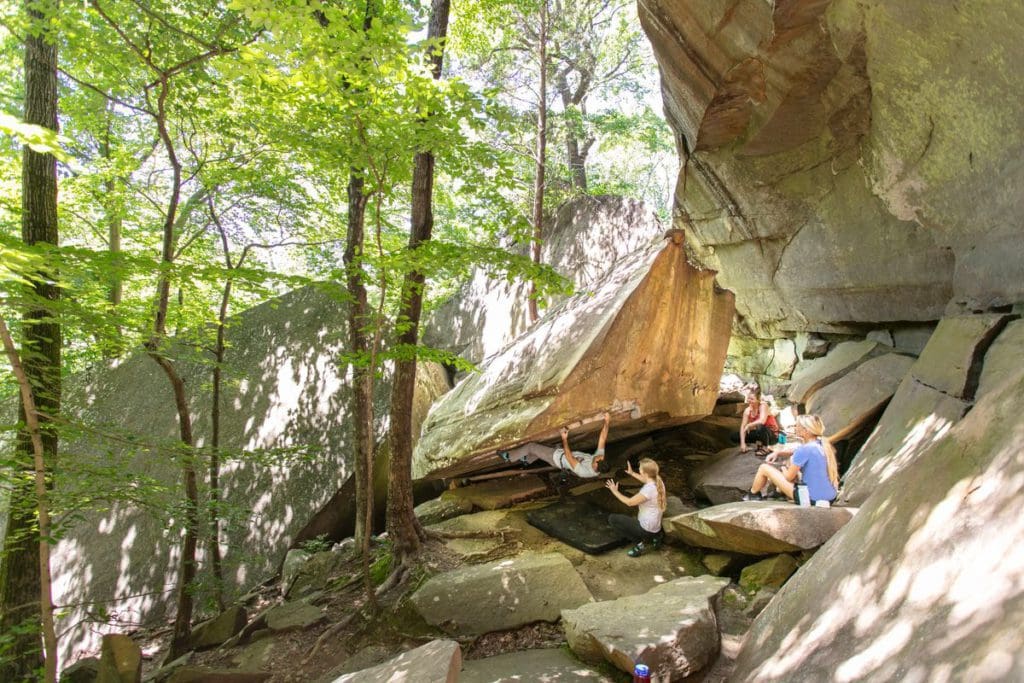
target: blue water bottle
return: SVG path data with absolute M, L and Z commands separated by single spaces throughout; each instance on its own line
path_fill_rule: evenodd
M 642 664 L 636 664 L 634 669 L 633 678 L 633 683 L 650 683 L 651 679 L 649 666 Z
M 785 445 L 787 442 L 787 436 L 785 432 L 780 432 L 778 436 L 778 443 L 781 445 Z

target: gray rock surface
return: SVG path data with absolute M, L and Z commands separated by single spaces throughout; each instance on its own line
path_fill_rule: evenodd
M 876 342 L 866 340 L 859 342 L 844 342 L 837 345 L 825 356 L 800 365 L 795 372 L 786 397 L 793 403 L 805 403 L 817 390 L 837 380 L 873 355 L 880 352 L 880 345 Z
M 413 595 L 411 600 L 417 611 L 427 622 L 453 634 L 466 636 L 513 628 L 537 621 L 556 621 L 562 609 L 573 608 L 590 601 L 592 597 L 570 561 L 558 553 L 535 554 L 527 553 L 516 557 L 487 564 L 466 567 L 430 577 Z
M 692 471 L 687 479 L 694 493 L 715 505 L 739 501 L 744 493 L 748 492 L 758 468 L 764 460 L 756 457 L 752 450 L 742 454 L 737 446 L 720 451 L 706 460 Z
M 244 606 L 236 605 L 229 608 L 215 617 L 199 624 L 191 631 L 190 644 L 193 649 L 205 649 L 224 643 L 241 630 L 247 622 L 247 612 Z
M 749 565 L 742 570 L 739 582 L 740 587 L 749 593 L 754 593 L 763 588 L 769 588 L 775 590 L 779 589 L 785 582 L 797 569 L 798 565 L 794 557 L 788 554 L 780 554 Z
M 563 650 L 554 648 L 539 650 L 528 650 L 493 656 L 482 659 L 471 660 L 464 663 L 459 683 L 524 683 L 528 681 L 540 683 L 614 683 L 613 680 L 575 659 Z
M 69 666 L 63 669 L 59 679 L 61 683 L 94 683 L 98 676 L 100 663 L 100 659 L 96 657 L 86 657 L 78 660 Z
M 801 507 L 788 502 L 741 502 L 715 506 L 685 515 L 663 520 L 663 527 L 668 535 L 691 545 L 751 555 L 769 555 L 814 549 L 822 545 L 853 517 L 855 510 L 851 508 L 827 508 Z
M 562 621 L 570 648 L 582 660 L 595 663 L 605 660 L 624 672 L 632 673 L 636 663 L 646 663 L 658 680 L 679 680 L 701 669 L 711 662 L 720 647 L 715 608 L 718 597 L 728 584 L 728 580 L 703 576 L 698 578 L 681 578 L 658 586 L 646 594 L 587 604 L 577 609 L 562 610 Z
M 990 346 L 985 354 L 978 384 L 977 397 L 981 397 L 994 392 L 1004 382 L 1012 379 L 1019 368 L 1024 354 L 1024 320 L 1016 320 L 1009 323 Z
M 272 674 L 268 672 L 250 671 L 241 671 L 189 665 L 177 668 L 166 683 L 262 683 L 271 678 Z
M 999 335 L 1010 318 L 1005 315 L 973 315 L 945 318 L 940 321 L 914 368 L 914 377 L 922 383 L 955 398 L 971 401 L 974 397 L 981 371 L 981 359 L 994 339 Z
M 836 442 L 854 433 L 870 421 L 893 396 L 907 372 L 914 365 L 915 359 L 899 354 L 889 353 L 866 361 L 836 381 L 823 387 L 811 395 L 806 407 L 808 412 L 819 415 L 822 419 L 828 436 Z
M 461 646 L 453 640 L 434 640 L 415 649 L 405 652 L 378 666 L 358 672 L 343 675 L 335 679 L 333 683 L 359 683 L 373 681 L 385 681 L 397 683 L 458 683 L 462 662 Z
M 413 476 L 441 477 L 475 471 L 501 463 L 496 453 L 529 441 L 556 442 L 562 425 L 587 422 L 587 435 L 573 434 L 573 446 L 584 450 L 596 441 L 598 426 L 594 420 L 607 410 L 615 413 L 613 440 L 660 426 L 687 423 L 711 412 L 716 399 L 733 314 L 732 295 L 715 287 L 713 272 L 693 269 L 677 232 L 624 259 L 597 284 L 593 293 L 583 292 L 548 310 L 540 321 L 460 383 L 431 409 L 414 453 Z
M 324 590 L 332 579 L 337 578 L 338 569 L 343 563 L 347 554 L 343 552 L 336 552 L 332 550 L 327 550 L 314 553 L 306 558 L 305 562 L 295 568 L 293 577 L 285 595 L 291 599 L 301 597 L 317 591 Z
M 281 573 L 281 581 L 282 593 L 286 595 L 290 589 L 299 571 L 304 565 L 311 555 L 309 551 L 297 548 L 288 551 L 283 562 Z
M 320 608 L 305 602 L 298 601 L 283 603 L 272 608 L 265 613 L 264 618 L 267 628 L 275 632 L 282 632 L 307 628 L 323 620 L 325 616 Z
M 472 511 L 473 502 L 463 497 L 452 495 L 446 491 L 440 497 L 427 501 L 416 506 L 414 511 L 421 524 L 426 525 L 434 524 Z
M 1024 680 L 1024 581 L 1024 554 L 1019 550 L 1024 527 L 1019 503 L 1024 493 L 1024 422 L 1019 401 L 1024 392 L 1024 368 L 1019 366 L 992 391 L 980 397 L 970 412 L 924 452 L 880 485 L 875 495 L 869 497 L 856 516 L 794 575 L 755 622 L 737 659 L 732 680 L 806 682 L 828 680 L 955 680 Z

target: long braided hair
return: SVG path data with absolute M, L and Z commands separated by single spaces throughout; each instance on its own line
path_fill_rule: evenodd
M 649 458 L 643 458 L 638 463 L 640 471 L 649 477 L 654 478 L 658 493 L 658 503 L 660 511 L 665 512 L 667 505 L 667 496 L 665 486 L 663 481 L 660 477 L 660 469 L 658 464 L 653 460 Z

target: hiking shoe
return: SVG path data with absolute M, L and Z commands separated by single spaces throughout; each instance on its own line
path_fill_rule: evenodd
M 638 557 L 644 553 L 645 547 L 644 542 L 638 542 L 633 548 L 626 552 L 629 557 Z

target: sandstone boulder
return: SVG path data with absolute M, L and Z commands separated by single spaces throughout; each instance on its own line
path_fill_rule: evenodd
M 469 566 L 431 577 L 413 595 L 411 600 L 418 613 L 429 623 L 457 635 L 473 635 L 519 627 L 537 621 L 556 621 L 562 609 L 570 609 L 590 601 L 592 597 L 577 572 L 565 557 L 556 553 L 539 554 L 527 553 L 516 557 L 482 565 Z
M 449 492 L 445 492 L 438 498 L 424 502 L 416 506 L 414 511 L 421 524 L 426 525 L 434 524 L 473 511 L 473 502 L 462 496 L 453 495 Z
M 982 397 L 996 390 L 1001 383 L 1014 376 L 1021 364 L 1021 358 L 1024 358 L 1024 320 L 1017 320 L 1009 323 L 992 344 L 985 355 L 978 384 L 977 397 Z
M 494 510 L 511 506 L 517 503 L 546 494 L 548 490 L 546 482 L 538 476 L 532 475 L 527 475 L 498 479 L 493 479 L 452 490 L 446 493 L 450 498 L 464 501 L 473 507 L 485 510 Z
M 866 361 L 835 382 L 823 387 L 813 394 L 807 402 L 807 412 L 821 416 L 828 435 L 833 441 L 841 440 L 854 433 L 870 421 L 893 396 L 907 372 L 914 363 L 914 359 L 908 356 L 890 353 Z
M 95 683 L 99 673 L 100 659 L 96 657 L 86 657 L 79 660 L 64 669 L 60 675 L 60 683 Z
M 1019 367 L 979 400 L 968 414 L 925 452 L 880 485 L 856 515 L 822 550 L 816 553 L 784 587 L 755 622 L 737 659 L 732 681 L 907 680 L 1024 680 L 1024 581 L 1024 554 L 1019 550 L 1024 527 L 1019 503 L 1024 493 L 1024 422 L 1019 401 L 1024 392 L 1024 370 Z
M 685 515 L 664 520 L 663 525 L 668 535 L 691 545 L 751 555 L 769 555 L 814 549 L 822 545 L 853 517 L 854 510 L 850 508 L 827 508 L 801 507 L 788 502 L 740 502 L 716 506 Z
M 971 315 L 945 318 L 940 321 L 914 368 L 914 377 L 922 383 L 955 398 L 966 400 L 973 400 L 981 372 L 981 359 L 994 339 L 998 336 L 1009 320 L 1009 315 Z
M 570 648 L 583 661 L 598 663 L 605 660 L 621 670 L 631 674 L 636 663 L 646 663 L 657 680 L 679 680 L 705 667 L 719 651 L 719 636 L 715 611 L 718 597 L 728 584 L 728 580 L 703 576 L 698 578 L 681 578 L 661 585 L 644 594 L 584 605 L 580 608 L 562 610 L 562 621 Z
M 742 570 L 739 582 L 740 587 L 749 593 L 755 593 L 761 588 L 779 589 L 798 568 L 796 560 L 790 554 L 781 554 L 760 561 L 746 567 Z
M 141 676 L 142 655 L 140 647 L 128 636 L 121 634 L 106 634 L 102 638 L 100 663 L 96 680 L 99 683 L 139 683 Z
M 242 629 L 247 624 L 247 612 L 244 606 L 235 605 L 211 619 L 201 623 L 194 628 L 190 637 L 190 644 L 193 649 L 204 649 L 220 645 L 228 640 Z
M 858 342 L 844 342 L 837 345 L 825 356 L 800 365 L 795 372 L 787 394 L 788 399 L 794 403 L 805 403 L 817 390 L 837 380 L 861 363 L 881 351 L 878 342 L 866 341 Z
M 424 645 L 399 655 L 381 665 L 355 673 L 343 675 L 335 679 L 333 683 L 359 683 L 365 681 L 387 681 L 395 683 L 458 683 L 462 662 L 461 648 L 458 643 L 450 640 L 434 640 Z
M 293 577 L 285 594 L 288 598 L 295 599 L 326 588 L 332 579 L 337 578 L 337 572 L 344 562 L 346 553 L 328 550 L 314 553 L 295 569 Z
M 619 267 L 620 262 L 665 232 L 652 208 L 637 200 L 613 196 L 587 196 L 573 199 L 560 206 L 552 219 L 545 222 L 544 231 L 545 239 L 541 247 L 541 261 L 549 265 L 572 282 L 577 290 L 588 291 L 607 272 Z M 484 269 L 476 269 L 468 280 L 450 300 L 430 315 L 424 326 L 423 339 L 426 345 L 449 350 L 477 364 L 500 350 L 529 327 L 528 304 L 529 284 L 521 282 L 508 283 L 504 278 L 492 279 Z M 527 247 L 523 245 L 520 252 L 525 255 Z
M 581 663 L 561 649 L 544 649 L 515 652 L 465 662 L 463 668 L 459 683 L 519 683 L 530 681 L 549 683 L 613 683 L 612 679 Z
M 720 451 L 693 470 L 688 478 L 690 486 L 697 495 L 708 500 L 715 505 L 739 501 L 744 493 L 748 492 L 758 469 L 764 460 L 756 457 L 752 450 L 742 454 L 737 446 Z
M 272 608 L 265 613 L 263 618 L 268 629 L 275 632 L 281 632 L 304 629 L 322 621 L 326 617 L 319 607 L 301 601 L 285 602 Z
M 583 292 L 552 308 L 531 330 L 491 357 L 476 373 L 464 379 L 431 409 L 414 454 L 413 475 L 438 477 L 473 471 L 500 463 L 496 452 L 530 441 L 556 441 L 562 425 L 598 416 L 607 409 L 617 413 L 612 438 L 658 426 L 687 423 L 711 412 L 715 402 L 732 318 L 732 294 L 716 289 L 713 272 L 696 270 L 689 263 L 678 232 L 626 258 L 595 285 L 593 293 Z M 573 446 L 585 448 L 589 442 L 575 434 Z M 596 422 L 589 430 L 591 445 L 597 433 Z
M 167 681 L 167 683 L 262 683 L 271 678 L 272 674 L 268 672 L 250 671 L 241 671 L 189 665 L 177 668 Z

